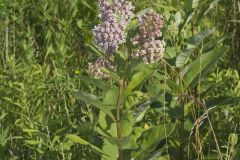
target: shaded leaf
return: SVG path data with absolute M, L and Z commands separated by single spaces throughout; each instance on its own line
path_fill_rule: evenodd
M 96 96 L 94 95 L 89 94 L 82 91 L 78 92 L 76 95 L 76 99 L 78 99 L 90 104 L 91 104 L 105 113 L 113 119 L 114 119 L 113 115 L 112 114 L 106 105 L 105 105 L 99 101 L 98 101 Z
M 203 58 L 199 57 L 193 62 L 184 68 L 184 75 L 185 87 L 189 87 L 192 88 L 196 85 L 199 80 L 200 79 L 204 77 L 213 67 L 220 58 L 227 52 L 229 48 L 227 47 L 221 47 L 212 50 L 208 52 L 203 54 L 202 57 Z M 202 59 L 202 61 L 200 65 L 200 63 L 200 59 Z M 200 68 L 201 65 L 201 69 Z M 200 76 L 201 74 L 201 78 Z

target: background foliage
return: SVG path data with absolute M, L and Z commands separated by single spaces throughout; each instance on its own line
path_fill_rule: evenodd
M 97 17 L 97 0 L 7 0 L 0 0 L 0 155 L 1 159 L 87 159 L 117 159 L 117 146 L 113 137 L 106 135 L 115 133 L 114 127 L 109 126 L 110 121 L 106 118 L 109 110 L 105 109 L 114 105 L 118 89 L 114 82 L 96 80 L 87 72 L 88 64 L 96 59 L 100 53 L 93 43 L 91 30 L 99 21 Z M 137 13 L 147 8 L 151 8 L 163 14 L 165 22 L 165 26 L 163 34 L 166 44 L 165 61 L 155 66 L 145 66 L 141 63 L 130 70 L 128 81 L 129 94 L 124 106 L 133 116 L 123 118 L 123 134 L 130 139 L 119 140 L 124 147 L 124 159 L 171 159 L 176 160 L 180 158 L 189 159 L 240 159 L 240 146 L 238 141 L 240 114 L 240 79 L 239 75 L 240 45 L 240 1 L 233 0 L 133 0 Z M 107 132 L 103 133 L 98 128 L 102 128 Z

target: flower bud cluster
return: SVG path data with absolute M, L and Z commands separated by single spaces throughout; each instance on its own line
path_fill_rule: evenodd
M 162 36 L 162 34 L 161 30 L 163 27 L 163 18 L 161 14 L 158 14 L 151 11 L 148 11 L 146 14 L 142 15 L 138 18 L 140 25 L 139 29 L 141 34 L 137 34 L 133 39 L 133 44 L 139 46 L 139 49 L 133 53 L 133 56 L 140 58 L 142 58 L 145 63 L 153 63 L 158 61 L 163 58 L 164 48 L 164 44 L 162 40 L 158 40 L 158 38 Z
M 112 70 L 116 69 L 115 68 L 115 67 L 114 63 L 105 57 L 101 57 L 97 59 L 94 64 L 89 64 L 89 70 L 90 74 L 94 75 L 98 78 L 103 79 L 108 79 L 109 77 L 109 75 L 103 72 L 102 69 L 104 68 Z
M 168 24 L 167 30 L 170 37 L 173 38 L 177 37 L 179 32 L 178 28 L 175 22 L 173 21 L 169 23 L 171 24 L 169 26 Z
M 99 17 L 101 18 L 102 22 L 102 23 L 94 27 L 93 32 L 96 44 L 101 48 L 107 53 L 112 53 L 117 50 L 119 45 L 124 43 L 126 40 L 126 35 L 124 31 L 128 24 L 133 14 L 132 11 L 134 8 L 130 2 L 126 1 L 117 0 L 113 1 L 113 5 L 107 0 L 99 0 L 99 13 L 100 11 Z
M 182 30 L 180 33 L 180 38 L 182 39 L 186 39 L 187 37 L 187 35 L 186 30 Z

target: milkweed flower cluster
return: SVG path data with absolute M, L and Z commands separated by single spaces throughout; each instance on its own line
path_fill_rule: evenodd
M 111 61 L 108 59 L 104 57 L 101 57 L 97 59 L 94 64 L 90 64 L 89 66 L 89 70 L 91 74 L 95 75 L 97 78 L 108 79 L 109 77 L 109 75 L 108 75 L 102 71 L 103 68 L 107 68 L 111 70 L 114 70 L 115 68 L 115 64 Z
M 93 32 L 96 44 L 101 48 L 107 53 L 112 53 L 117 50 L 119 45 L 124 43 L 126 41 L 126 37 L 125 30 L 129 23 L 131 18 L 133 17 L 133 12 L 134 8 L 131 2 L 119 0 L 114 0 L 112 5 L 108 0 L 99 0 L 99 16 L 102 22 L 102 23 L 94 27 Z
M 99 0 L 99 17 L 101 20 L 101 24 L 98 25 L 94 27 L 92 31 L 94 36 L 95 42 L 107 55 L 108 56 L 115 52 L 118 49 L 119 45 L 125 43 L 126 39 L 126 35 L 125 31 L 130 21 L 134 14 L 133 13 L 134 7 L 131 2 L 126 1 L 122 0 L 113 0 L 111 4 L 108 0 Z M 94 64 L 90 64 L 89 69 L 91 74 L 95 75 L 99 78 L 105 79 L 109 76 L 102 72 L 101 68 L 105 68 L 114 70 L 115 66 L 113 62 L 107 58 L 105 57 L 100 57 Z
M 163 27 L 163 18 L 161 14 L 155 13 L 151 10 L 146 13 L 145 14 L 138 17 L 139 25 L 140 25 L 139 29 L 141 34 L 137 34 L 133 39 L 133 44 L 138 46 L 139 48 L 138 50 L 133 53 L 133 56 L 138 58 L 142 58 L 145 63 L 153 63 L 158 61 L 163 58 L 164 48 L 164 41 L 157 39 L 162 36 L 162 34 L 161 30 Z

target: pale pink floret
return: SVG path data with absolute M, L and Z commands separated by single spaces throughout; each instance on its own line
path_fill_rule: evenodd
M 153 63 L 158 61 L 163 58 L 164 49 L 164 45 L 162 40 L 158 40 L 158 38 L 162 36 L 162 34 L 161 30 L 163 27 L 163 19 L 161 14 L 158 14 L 151 11 L 148 11 L 147 13 L 138 17 L 140 27 L 139 28 L 141 34 L 137 34 L 132 40 L 133 45 L 138 45 L 139 49 L 133 53 L 133 56 L 138 58 L 142 58 L 145 63 Z

